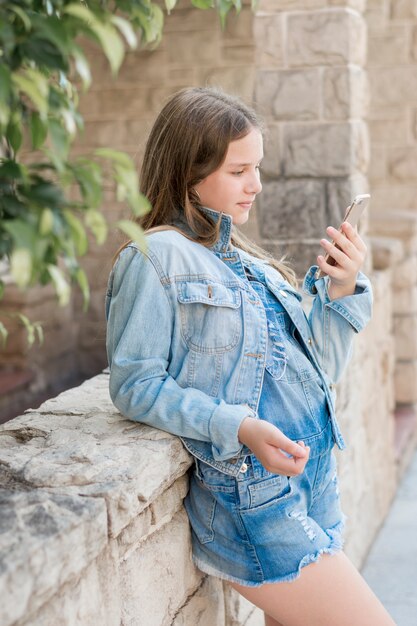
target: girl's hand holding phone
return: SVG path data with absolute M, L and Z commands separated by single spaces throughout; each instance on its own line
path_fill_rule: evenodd
M 332 227 L 328 227 L 326 231 L 333 241 L 331 242 L 325 239 L 320 240 L 320 244 L 336 264 L 331 264 L 321 255 L 316 259 L 321 272 L 328 275 L 330 279 L 328 289 L 329 296 L 331 300 L 353 294 L 355 290 L 357 275 L 364 262 L 367 250 L 366 245 L 353 226 L 347 222 L 343 222 L 340 231 Z
M 240 425 L 238 433 L 239 441 L 247 446 L 254 454 L 266 470 L 272 473 L 293 476 L 301 474 L 308 460 L 310 449 L 302 442 L 296 443 L 284 435 L 282 431 L 269 422 L 251 417 L 246 417 Z

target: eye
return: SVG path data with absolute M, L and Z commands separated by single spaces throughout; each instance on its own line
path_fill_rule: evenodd
M 241 171 L 236 171 L 232 172 L 232 175 L 237 176 L 239 176 L 243 174 L 244 172 L 244 170 L 239 170 Z

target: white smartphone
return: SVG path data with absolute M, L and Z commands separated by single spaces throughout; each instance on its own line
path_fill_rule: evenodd
M 355 227 L 358 223 L 361 216 L 366 207 L 368 206 L 370 198 L 370 194 L 361 194 L 356 196 L 352 202 L 347 208 L 342 222 L 348 222 Z M 325 256 L 325 260 L 328 264 L 333 265 L 337 264 L 332 256 L 328 252 Z M 316 273 L 316 279 L 320 278 L 326 274 L 319 268 Z M 335 243 L 335 247 L 340 249 L 340 247 Z M 339 232 L 342 232 L 340 225 Z

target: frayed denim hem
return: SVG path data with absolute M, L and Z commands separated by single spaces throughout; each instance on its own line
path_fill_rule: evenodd
M 298 566 L 297 571 L 288 575 L 271 579 L 266 579 L 262 581 L 258 582 L 243 580 L 220 571 L 193 555 L 192 558 L 195 565 L 203 572 L 209 575 L 212 575 L 226 581 L 233 582 L 241 585 L 251 587 L 259 587 L 265 584 L 272 584 L 277 583 L 292 582 L 300 577 L 302 568 L 310 564 L 318 561 L 323 554 L 334 555 L 342 551 L 344 542 L 342 535 L 345 518 L 335 526 L 325 531 L 331 539 L 331 543 L 327 548 L 323 548 L 303 557 Z

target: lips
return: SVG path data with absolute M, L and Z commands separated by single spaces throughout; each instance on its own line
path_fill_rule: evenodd
M 237 204 L 240 206 L 245 209 L 250 209 L 253 203 L 254 202 L 242 202 Z

